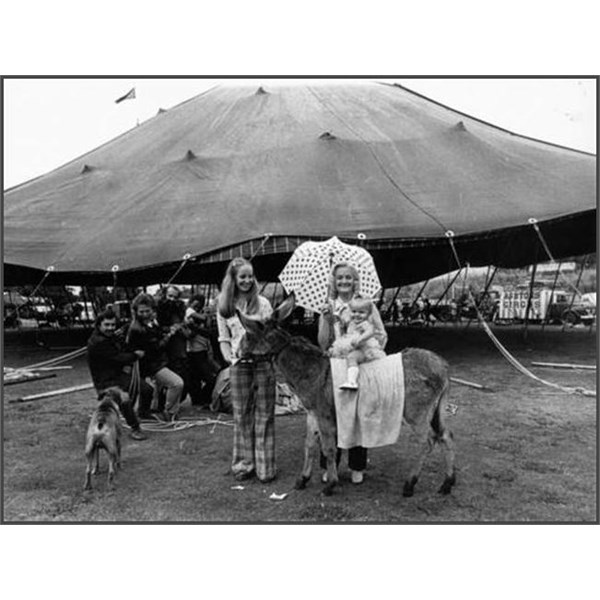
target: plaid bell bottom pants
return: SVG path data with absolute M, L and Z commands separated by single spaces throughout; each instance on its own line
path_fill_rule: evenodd
M 267 481 L 275 477 L 276 472 L 275 461 L 275 409 L 276 389 L 275 380 L 271 364 L 267 362 L 240 361 L 231 367 L 230 373 L 231 395 L 234 423 L 232 470 L 234 475 L 255 471 L 258 478 Z

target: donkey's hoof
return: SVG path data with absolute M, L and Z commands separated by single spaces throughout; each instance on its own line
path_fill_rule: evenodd
M 335 483 L 328 483 L 328 484 L 324 486 L 322 490 L 322 494 L 326 496 L 330 496 L 334 493 Z
M 309 480 L 309 478 L 302 476 L 298 478 L 297 478 L 294 485 L 294 489 L 299 490 L 304 490 Z
M 403 496 L 406 497 L 412 497 L 414 494 L 414 489 L 416 484 L 418 480 L 417 477 L 412 477 L 411 479 L 406 481 L 404 485 L 403 492 Z
M 452 488 L 456 481 L 456 478 L 454 474 L 445 479 L 438 491 L 439 493 L 443 495 L 447 495 L 451 493 Z

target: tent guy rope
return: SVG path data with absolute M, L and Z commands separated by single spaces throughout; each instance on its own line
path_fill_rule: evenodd
M 472 293 L 469 288 L 469 295 L 474 305 L 478 320 L 486 333 L 496 347 L 511 365 L 524 375 L 542 384 L 571 394 L 576 393 L 586 396 L 596 396 L 596 392 L 592 390 L 588 390 L 582 387 L 569 387 L 560 385 L 543 379 L 534 374 L 518 361 L 502 344 L 494 334 L 485 320 L 474 300 Z M 461 268 L 461 263 L 453 241 L 454 232 L 448 231 L 446 235 L 459 268 Z

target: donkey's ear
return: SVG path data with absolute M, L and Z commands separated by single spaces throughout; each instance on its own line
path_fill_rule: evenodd
M 293 292 L 274 310 L 273 317 L 277 322 L 281 322 L 285 320 L 291 313 L 295 307 L 295 296 Z
M 242 325 L 246 331 L 250 333 L 257 334 L 261 332 L 264 327 L 263 323 L 259 320 L 255 319 L 236 308 L 236 313 Z

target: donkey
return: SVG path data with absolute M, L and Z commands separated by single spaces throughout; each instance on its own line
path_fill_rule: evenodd
M 337 434 L 336 413 L 330 362 L 327 355 L 305 338 L 289 334 L 280 325 L 294 309 L 295 302 L 293 293 L 275 309 L 271 318 L 263 323 L 239 312 L 239 317 L 246 330 L 242 346 L 245 353 L 262 358 L 270 357 L 278 379 L 283 379 L 300 399 L 307 412 L 307 428 L 302 472 L 295 485 L 296 489 L 304 489 L 311 476 L 313 460 L 320 440 L 321 449 L 327 460 L 327 481 L 322 493 L 330 495 L 339 481 L 336 466 Z M 410 347 L 402 352 L 404 373 L 405 399 L 403 410 L 403 420 L 411 426 L 419 441 L 419 454 L 404 485 L 403 494 L 406 498 L 412 496 L 426 457 L 437 441 L 443 449 L 445 461 L 445 478 L 438 492 L 449 495 L 456 480 L 454 462 L 455 458 L 453 436 L 445 424 L 444 417 L 450 383 L 447 364 L 441 357 L 427 350 Z

